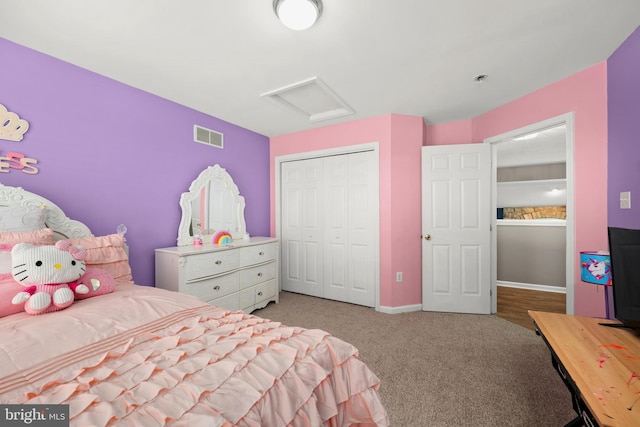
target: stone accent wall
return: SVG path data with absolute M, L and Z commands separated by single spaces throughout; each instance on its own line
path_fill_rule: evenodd
M 503 211 L 504 219 L 521 219 L 526 220 L 542 218 L 551 218 L 566 219 L 566 206 L 542 206 L 540 207 L 528 207 L 504 208 Z

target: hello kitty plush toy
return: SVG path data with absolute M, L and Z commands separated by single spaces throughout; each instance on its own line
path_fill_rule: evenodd
M 89 286 L 76 282 L 85 274 L 86 266 L 84 260 L 86 256 L 86 250 L 73 246 L 70 241 L 60 240 L 53 246 L 37 246 L 27 243 L 16 244 L 11 250 L 12 262 L 12 273 L 14 280 L 26 287 L 23 291 L 18 293 L 12 300 L 13 305 L 24 303 L 24 310 L 30 314 L 41 314 L 61 310 L 71 305 L 78 295 L 89 294 Z

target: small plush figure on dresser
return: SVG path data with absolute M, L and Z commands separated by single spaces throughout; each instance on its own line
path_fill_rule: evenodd
M 193 241 L 193 245 L 196 246 L 202 246 L 203 244 L 203 240 L 201 236 L 197 235 L 195 235 Z

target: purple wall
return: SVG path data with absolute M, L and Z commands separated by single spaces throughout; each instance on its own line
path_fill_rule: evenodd
M 640 26 L 610 57 L 607 62 L 608 96 L 608 225 L 629 228 L 640 228 Z M 619 208 L 620 192 L 631 191 L 631 209 L 623 210 Z
M 0 139 L 0 157 L 14 151 L 37 160 L 38 174 L 28 174 L 12 168 L 9 173 L 0 173 L 0 180 L 4 185 L 18 186 L 52 200 L 71 217 L 87 224 L 96 236 L 114 233 L 118 224 L 123 223 L 128 227 L 127 237 L 134 280 L 141 285 L 154 284 L 154 248 L 175 246 L 181 213 L 179 199 L 199 173 L 210 165 L 219 164 L 231 174 L 246 202 L 245 214 L 248 232 L 252 235 L 269 235 L 269 142 L 267 137 L 177 104 L 0 38 L 0 104 L 29 122 L 30 127 L 20 143 Z M 194 123 L 224 133 L 224 150 L 193 142 L 193 127 Z
M 638 27 L 610 57 L 607 62 L 608 124 L 608 187 L 607 191 L 608 221 L 609 226 L 629 228 L 640 228 L 640 79 L 640 27 Z M 631 191 L 631 209 L 620 210 L 620 194 L 624 191 Z M 609 318 L 614 318 L 615 314 L 613 305 L 612 290 L 608 287 L 609 299 Z

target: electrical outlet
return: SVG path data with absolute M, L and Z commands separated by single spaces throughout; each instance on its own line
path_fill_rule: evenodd
M 402 272 L 397 272 L 396 275 L 396 282 L 398 283 L 402 282 Z

